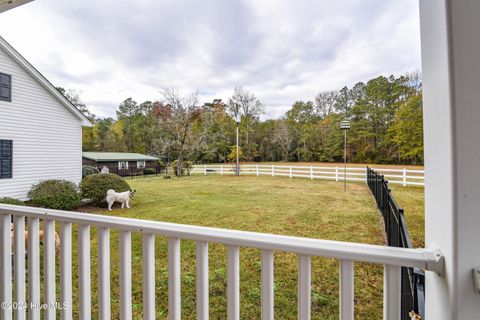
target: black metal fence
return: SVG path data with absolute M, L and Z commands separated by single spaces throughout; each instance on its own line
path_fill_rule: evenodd
M 159 166 L 154 166 L 156 167 L 138 168 L 134 167 L 130 168 L 121 169 L 117 167 L 109 167 L 109 173 L 117 174 L 118 175 L 127 178 L 146 177 L 157 176 L 160 174 L 165 172 L 165 169 Z M 98 169 L 101 170 L 101 168 Z
M 392 195 L 388 186 L 388 182 L 382 175 L 367 167 L 367 183 L 376 201 L 378 207 L 383 216 L 388 245 L 390 246 L 406 248 L 412 248 L 411 240 L 405 222 L 403 209 L 399 207 Z M 402 267 L 401 278 L 401 319 L 407 320 L 411 319 L 409 315 L 412 311 L 421 316 L 421 319 L 425 319 L 424 312 L 425 308 L 424 304 L 425 296 L 425 279 L 424 272 L 419 269 Z

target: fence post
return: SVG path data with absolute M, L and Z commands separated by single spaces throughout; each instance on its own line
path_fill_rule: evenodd
M 311 166 L 310 169 L 310 177 L 313 181 L 313 166 Z
M 367 184 L 371 190 L 370 183 L 370 174 L 369 169 L 370 168 L 366 167 L 366 178 Z
M 259 167 L 257 163 L 256 166 L 256 176 L 259 176 Z
M 289 171 L 289 177 L 292 178 L 292 167 L 290 164 Z
M 272 177 L 274 177 L 274 166 L 272 163 Z
M 206 177 L 207 173 L 207 167 L 208 166 L 204 165 L 204 174 Z
M 220 168 L 221 170 L 220 169 L 220 174 L 223 175 L 223 164 L 221 164 Z
M 365 181 L 368 185 L 368 169 L 366 166 L 365 171 Z
M 407 185 L 407 170 L 405 167 L 403 170 L 403 186 L 406 187 Z
M 338 166 L 336 166 L 335 169 L 335 179 L 337 183 L 339 180 L 339 173 Z

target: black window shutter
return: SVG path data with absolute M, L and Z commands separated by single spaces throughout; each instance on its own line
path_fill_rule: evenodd
M 9 140 L 0 140 L 0 179 L 12 178 L 13 176 L 13 170 L 12 166 L 13 162 L 13 141 Z
M 0 73 L 0 100 L 2 101 L 6 101 L 11 102 L 12 92 L 12 82 L 11 75 Z

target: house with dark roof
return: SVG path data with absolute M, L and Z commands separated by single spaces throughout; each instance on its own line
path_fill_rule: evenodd
M 97 168 L 101 170 L 106 167 L 112 173 L 116 173 L 122 175 L 128 173 L 139 173 L 144 171 L 148 168 L 157 169 L 159 159 L 161 158 L 137 153 L 117 152 L 83 152 L 82 159 L 83 165 L 89 165 Z

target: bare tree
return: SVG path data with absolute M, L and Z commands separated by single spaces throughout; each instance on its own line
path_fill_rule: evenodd
M 232 96 L 232 98 L 230 98 L 228 103 L 227 106 L 227 110 L 228 112 L 235 121 L 240 121 L 240 117 L 242 116 L 242 112 L 240 104 L 235 101 Z
M 157 119 L 170 130 L 179 146 L 177 174 L 180 176 L 182 175 L 182 163 L 184 155 L 184 149 L 187 138 L 190 132 L 191 124 L 196 111 L 198 111 L 198 96 L 197 92 L 185 95 L 182 95 L 176 88 L 165 88 L 161 90 L 162 98 L 162 102 L 156 106 L 157 115 Z
M 80 98 L 81 92 L 74 89 L 68 89 L 66 90 L 62 87 L 56 87 L 57 90 L 66 98 L 80 111 L 88 118 L 91 120 L 95 120 L 95 115 L 89 111 L 87 106 L 83 103 L 81 97 Z
M 246 126 L 246 144 L 248 147 L 249 141 L 249 121 L 257 117 L 264 113 L 265 109 L 264 105 L 258 100 L 254 94 L 249 92 L 242 87 L 235 87 L 234 92 L 232 96 L 229 100 L 229 109 L 233 116 L 237 118 L 241 116 L 244 118 Z
M 325 91 L 318 93 L 316 97 L 315 98 L 315 104 L 316 110 L 318 114 L 321 118 L 325 118 L 327 116 L 335 110 L 335 105 L 338 95 L 338 91 Z
M 286 120 L 279 120 L 276 125 L 276 128 L 274 132 L 273 139 L 273 143 L 277 144 L 278 145 L 282 148 L 283 158 L 284 161 L 287 161 L 290 151 L 292 143 L 292 137 L 290 133 L 289 129 L 285 121 Z
M 407 80 L 410 87 L 414 88 L 416 92 L 420 92 L 422 89 L 423 82 L 422 79 L 422 75 L 420 71 L 416 70 L 416 71 L 409 72 L 405 75 L 408 80 Z

